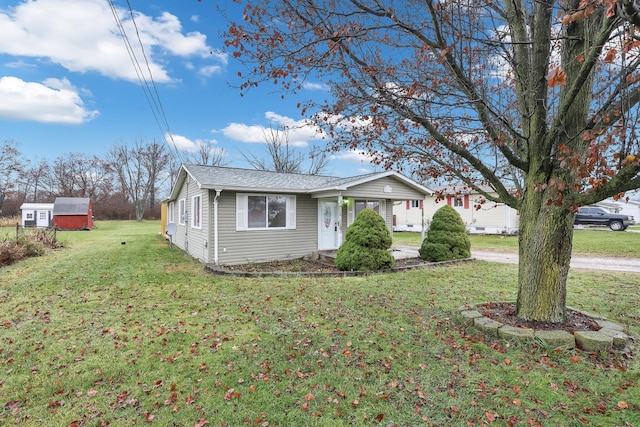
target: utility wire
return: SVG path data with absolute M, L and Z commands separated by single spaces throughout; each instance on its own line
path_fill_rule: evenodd
M 145 62 L 151 84 L 151 86 L 148 81 L 128 37 L 122 22 L 119 17 L 113 0 L 108 0 L 113 15 L 132 63 L 139 82 L 142 88 L 155 120 L 163 136 L 168 135 L 180 163 L 184 163 L 181 155 L 174 140 L 164 108 L 151 71 L 148 58 L 145 51 L 129 0 L 127 2 L 131 20 L 134 26 L 139 45 Z

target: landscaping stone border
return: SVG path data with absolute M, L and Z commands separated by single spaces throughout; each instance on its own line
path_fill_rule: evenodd
M 230 270 L 214 264 L 205 264 L 205 271 L 218 275 L 241 277 L 339 277 L 355 277 L 368 276 L 414 270 L 437 267 L 476 260 L 473 258 L 437 262 L 427 262 L 394 268 L 375 271 L 334 271 L 336 272 L 321 271 L 315 272 L 311 271 L 289 272 L 280 272 L 276 271 L 270 272 L 260 272 L 236 270 Z
M 459 312 L 464 324 L 473 328 L 486 335 L 502 339 L 520 341 L 539 340 L 549 347 L 567 349 L 579 348 L 585 351 L 594 352 L 601 351 L 606 352 L 612 349 L 621 350 L 628 346 L 632 340 L 624 326 L 609 320 L 601 316 L 576 309 L 571 307 L 566 308 L 580 313 L 593 319 L 601 328 L 597 331 L 577 331 L 572 334 L 563 330 L 535 330 L 509 326 L 484 316 L 476 309 L 481 303 L 474 307 L 466 306 L 460 307 Z

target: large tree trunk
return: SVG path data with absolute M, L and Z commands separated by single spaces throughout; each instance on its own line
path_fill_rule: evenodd
M 521 211 L 520 222 L 519 253 L 519 287 L 516 308 L 518 316 L 524 319 L 538 321 L 563 322 L 566 318 L 566 282 L 570 264 L 572 246 L 574 214 L 567 209 L 544 203 L 544 198 L 536 194 L 533 201 Z M 535 201 L 540 202 L 537 207 Z

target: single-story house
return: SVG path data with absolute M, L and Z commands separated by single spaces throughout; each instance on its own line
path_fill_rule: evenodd
M 166 228 L 171 230 L 171 242 L 202 262 L 227 265 L 316 256 L 320 251 L 337 249 L 343 241 L 347 228 L 361 209 L 370 208 L 379 213 L 386 221 L 388 228 L 392 233 L 393 203 L 400 200 L 423 199 L 432 192 L 427 188 L 400 174 L 392 171 L 374 173 L 346 178 L 284 173 L 234 168 L 183 164 L 180 169 L 170 195 L 166 200 Z
M 92 201 L 88 198 L 64 197 L 57 197 L 54 202 L 53 217 L 53 226 L 59 230 L 91 230 L 93 227 Z
M 23 203 L 20 207 L 22 214 L 22 227 L 35 227 L 44 228 L 49 227 L 52 223 L 54 204 L 52 203 Z
M 470 189 L 456 186 L 434 188 L 434 194 L 428 196 L 424 201 L 415 199 L 404 201 L 394 204 L 393 210 L 395 223 L 394 227 L 395 231 L 420 231 L 423 227 L 428 228 L 434 213 L 441 207 L 446 204 L 453 207 L 460 215 L 469 233 L 486 234 L 517 234 L 519 226 L 519 212 L 504 204 L 488 201 L 478 192 Z M 436 193 L 445 194 L 443 199 L 437 200 Z M 476 205 L 480 205 L 480 209 L 476 209 Z

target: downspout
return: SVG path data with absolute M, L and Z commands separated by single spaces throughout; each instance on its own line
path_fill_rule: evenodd
M 213 217 L 214 251 L 214 264 L 217 265 L 219 264 L 219 247 L 218 224 L 218 206 L 219 202 L 218 201 L 220 194 L 222 190 L 215 189 L 216 194 L 215 194 L 213 202 Z
M 425 221 L 424 214 L 425 208 L 427 204 L 426 201 L 427 203 L 426 196 L 423 200 L 423 202 L 421 212 L 422 221 L 421 219 L 422 226 L 421 229 L 421 242 L 424 241 L 425 237 Z
M 338 216 L 337 221 L 337 247 L 340 247 L 342 243 L 342 218 L 343 200 L 343 196 L 340 194 L 338 197 L 338 207 L 337 212 Z

